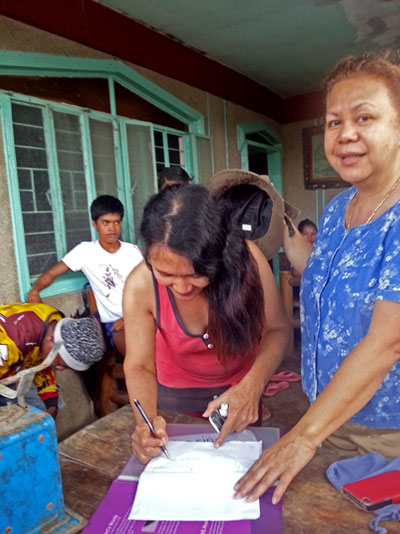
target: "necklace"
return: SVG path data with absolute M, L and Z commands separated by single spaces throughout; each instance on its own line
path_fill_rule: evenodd
M 374 217 L 383 204 L 400 182 L 400 175 L 399 177 L 389 190 L 380 201 L 368 218 L 364 224 L 369 223 Z M 351 227 L 351 224 L 355 207 L 357 203 L 358 199 L 358 190 L 353 199 L 353 201 L 350 214 L 347 222 L 345 226 L 348 231 Z

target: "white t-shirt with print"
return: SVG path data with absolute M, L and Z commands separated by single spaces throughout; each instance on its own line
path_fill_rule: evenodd
M 81 270 L 87 278 L 93 291 L 101 322 L 114 322 L 122 317 L 122 297 L 124 285 L 127 277 L 133 269 L 142 261 L 143 257 L 137 246 L 126 242 L 120 242 L 120 247 L 115 253 L 108 253 L 97 240 L 92 242 L 82 242 L 65 255 L 62 261 L 74 272 Z

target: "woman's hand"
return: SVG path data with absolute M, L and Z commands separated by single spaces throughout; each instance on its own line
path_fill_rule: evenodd
M 150 430 L 145 422 L 137 424 L 131 437 L 131 443 L 133 454 L 138 458 L 141 463 L 146 464 L 154 457 L 159 455 L 161 452 L 161 446 L 167 444 L 168 440 L 166 429 L 166 420 L 160 416 L 156 416 L 152 421 L 152 422 L 157 438 L 153 437 Z
M 247 473 L 238 482 L 235 486 L 235 498 L 238 499 L 244 498 L 247 494 L 247 502 L 253 502 L 258 498 L 277 481 L 279 481 L 272 498 L 272 503 L 275 504 L 281 499 L 288 486 L 292 480 L 297 474 L 313 457 L 316 451 L 316 445 L 304 436 L 299 434 L 293 429 L 277 442 L 264 451 L 260 457 L 253 465 Z
M 221 432 L 214 444 L 217 449 L 223 443 L 228 435 L 233 432 L 240 432 L 258 419 L 258 413 L 260 394 L 257 393 L 257 388 L 249 381 L 244 378 L 241 382 L 231 387 L 216 399 L 210 402 L 202 416 L 208 418 L 215 410 L 219 409 L 223 402 L 228 403 L 228 415 L 226 420 L 222 427 Z

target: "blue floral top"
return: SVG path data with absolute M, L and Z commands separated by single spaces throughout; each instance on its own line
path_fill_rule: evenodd
M 400 200 L 380 217 L 368 223 L 354 227 L 347 231 L 344 224 L 344 215 L 348 204 L 357 191 L 353 187 L 336 196 L 328 205 L 323 213 L 314 249 L 302 277 L 301 289 L 302 365 L 303 388 L 311 402 L 322 392 L 348 354 L 368 332 L 376 299 L 400 302 Z M 349 421 L 376 428 L 400 428 L 400 360 L 392 368 L 373 398 Z

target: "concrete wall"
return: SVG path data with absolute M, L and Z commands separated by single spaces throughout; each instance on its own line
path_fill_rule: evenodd
M 317 124 L 312 120 L 282 125 L 281 131 L 284 149 L 283 167 L 284 185 L 284 196 L 287 201 L 293 204 L 302 211 L 295 222 L 297 223 L 304 218 L 308 218 L 316 222 L 318 227 L 318 221 L 322 213 L 322 191 L 307 190 L 304 186 L 303 160 L 302 129 Z M 326 204 L 343 189 L 339 188 L 331 188 L 325 190 L 325 202 Z M 319 216 L 316 215 L 316 196 L 318 194 Z

